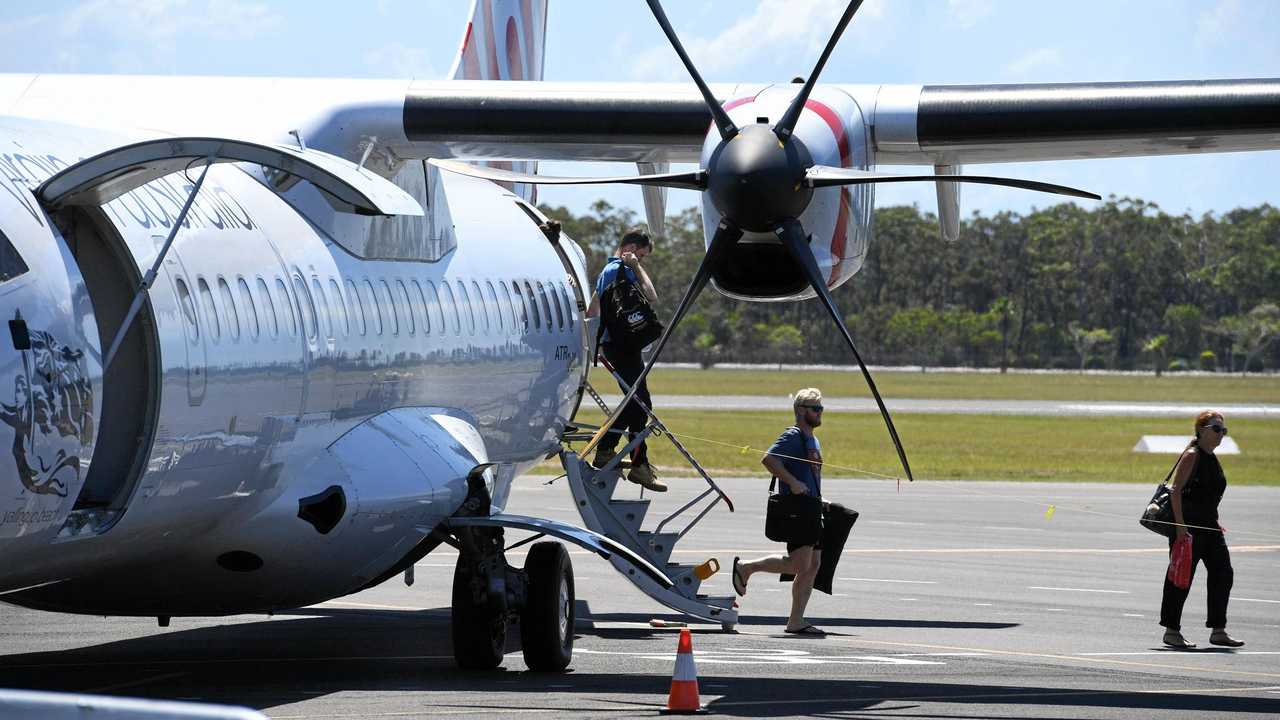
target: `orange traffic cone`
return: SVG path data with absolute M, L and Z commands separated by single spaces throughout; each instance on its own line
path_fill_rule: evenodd
M 682 628 L 680 634 L 677 655 L 667 707 L 660 714 L 704 714 L 709 712 L 700 705 L 697 677 L 692 648 L 691 633 L 688 628 Z

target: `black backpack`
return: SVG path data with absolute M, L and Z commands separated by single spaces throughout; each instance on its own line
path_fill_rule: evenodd
M 619 269 L 614 282 L 603 290 L 600 300 L 601 322 L 600 334 L 607 330 L 609 334 L 609 344 L 628 351 L 638 352 L 661 337 L 664 327 L 640 287 L 626 276 L 625 270 Z

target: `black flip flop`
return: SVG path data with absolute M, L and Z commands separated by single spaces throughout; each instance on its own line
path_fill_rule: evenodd
M 746 590 L 746 582 L 742 577 L 740 571 L 740 560 L 739 556 L 735 556 L 732 569 L 732 583 L 735 593 L 740 596 L 745 596 Z
M 824 637 L 828 634 L 821 629 L 811 624 L 795 630 L 784 629 L 784 632 L 788 634 L 820 637 Z

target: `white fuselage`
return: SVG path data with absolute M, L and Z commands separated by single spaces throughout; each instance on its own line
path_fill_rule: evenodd
M 49 423 L 14 420 L 15 456 L 26 455 L 29 467 L 49 467 L 56 453 L 79 452 L 80 469 L 32 491 L 0 459 L 0 594 L 5 601 L 72 612 L 148 615 L 216 614 L 293 607 L 356 591 L 400 560 L 466 497 L 465 478 L 393 473 L 371 476 L 326 452 L 352 428 L 395 408 L 432 408 L 476 428 L 495 471 L 494 504 L 503 505 L 512 478 L 552 452 L 577 403 L 586 366 L 582 256 L 566 238 L 559 254 L 511 194 L 491 183 L 455 176 L 441 177 L 435 196 L 448 204 L 450 243 L 417 260 L 362 258 L 346 250 L 363 242 L 349 236 L 396 219 L 352 217 L 324 211 L 302 189 L 278 195 L 242 164 L 213 167 L 149 294 L 149 312 L 136 323 L 134 353 L 121 353 L 104 381 L 101 356 L 111 339 L 96 331 L 92 288 L 104 273 L 121 275 L 87 250 L 95 242 L 126 253 L 137 276 L 152 264 L 191 186 L 180 174 L 156 180 L 93 211 L 64 214 L 41 207 L 30 192 L 55 171 L 131 138 L 33 120 L 0 117 L 0 228 L 32 270 L 0 285 L 0 311 L 56 338 L 75 382 L 46 381 L 60 397 L 90 396 L 70 437 Z M 0 397 L 13 408 L 30 407 L 31 380 L 36 350 L 19 352 L 6 341 L 0 354 Z M 344 489 L 350 509 L 339 527 L 324 535 L 298 519 L 298 499 L 336 485 Z M 216 559 L 232 551 L 252 552 L 264 562 L 259 572 L 221 572 Z M 130 392 L 110 392 L 118 375 Z

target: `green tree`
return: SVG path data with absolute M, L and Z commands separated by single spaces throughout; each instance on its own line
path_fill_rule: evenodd
M 1109 331 L 1103 328 L 1086 329 L 1072 322 L 1069 327 L 1069 332 L 1074 346 L 1080 357 L 1080 372 L 1083 373 L 1087 359 L 1094 350 L 1113 341 L 1113 336 Z
M 1273 303 L 1266 303 L 1256 307 L 1244 315 L 1229 316 L 1222 319 L 1217 326 L 1218 331 L 1230 338 L 1233 352 L 1244 354 L 1245 360 L 1241 367 L 1242 376 L 1247 373 L 1255 358 L 1267 348 L 1280 334 L 1280 307 Z
M 1150 353 L 1154 358 L 1155 376 L 1160 377 L 1165 366 L 1166 351 L 1169 344 L 1169 336 L 1165 334 L 1161 334 L 1147 339 L 1143 346 L 1144 351 Z

